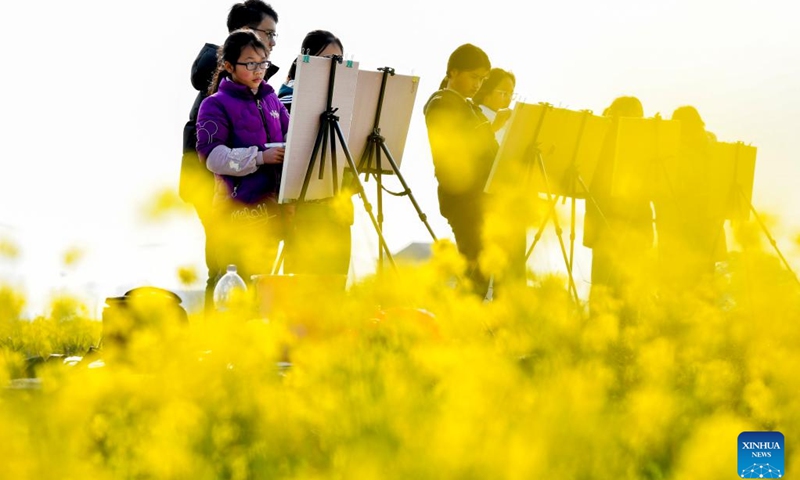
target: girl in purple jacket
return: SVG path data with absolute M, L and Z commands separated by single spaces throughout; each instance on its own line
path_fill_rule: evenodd
M 243 278 L 250 283 L 250 275 L 270 273 L 282 235 L 280 210 L 277 199 L 284 152 L 283 144 L 289 123 L 289 113 L 279 100 L 272 87 L 264 81 L 264 76 L 270 64 L 266 47 L 252 30 L 243 29 L 232 32 L 218 52 L 218 67 L 210 88 L 210 95 L 200 105 L 197 123 L 197 151 L 201 159 L 217 178 L 212 210 L 217 218 L 217 229 L 213 234 L 219 246 L 218 263 L 221 267 L 220 277 L 228 264 L 235 264 Z

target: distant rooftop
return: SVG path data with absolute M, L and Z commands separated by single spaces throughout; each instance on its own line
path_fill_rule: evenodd
M 396 261 L 410 262 L 414 263 L 427 261 L 431 256 L 432 252 L 431 248 L 433 244 L 426 242 L 412 242 L 399 251 L 393 254 L 393 259 Z

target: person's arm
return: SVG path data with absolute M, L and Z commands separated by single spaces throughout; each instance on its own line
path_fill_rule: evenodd
M 496 115 L 492 123 L 492 127 L 493 131 L 497 132 L 501 130 L 506 124 L 510 118 L 512 113 L 512 109 L 504 108 L 506 109 L 501 109 L 496 112 Z
M 230 148 L 224 145 L 219 145 L 211 151 L 206 160 L 206 165 L 209 170 L 217 174 L 235 176 L 244 176 L 255 172 L 259 166 L 264 163 L 262 152 L 255 146 L 244 148 Z
M 435 171 L 439 184 L 444 190 L 453 193 L 463 192 L 468 189 L 471 177 L 469 158 L 473 151 L 473 143 L 468 137 L 473 134 L 473 129 L 465 125 L 457 104 L 444 97 L 439 97 L 431 99 L 425 110 L 425 118 Z
M 263 157 L 257 146 L 252 146 L 244 148 L 231 148 L 225 143 L 229 135 L 230 124 L 222 105 L 213 97 L 208 97 L 202 103 L 198 114 L 197 129 L 197 150 L 198 154 L 209 170 L 216 174 L 236 176 L 244 176 L 256 171 L 259 165 L 263 164 Z

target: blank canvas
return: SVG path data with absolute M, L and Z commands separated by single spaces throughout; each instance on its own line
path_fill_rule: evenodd
M 378 125 L 386 146 L 398 167 L 401 163 L 419 83 L 419 77 L 387 73 L 386 84 Z M 374 129 L 380 93 L 384 72 L 360 70 L 358 76 L 355 103 L 348 143 L 357 166 L 372 170 L 377 168 L 374 144 L 368 140 Z M 381 172 L 392 173 L 391 166 L 382 151 Z M 368 146 L 373 150 L 369 165 L 360 165 Z
M 334 60 L 330 58 L 299 55 L 297 61 L 292 107 L 278 201 L 285 203 L 299 199 L 321 124 L 321 116 L 327 108 L 331 64 Z M 358 62 L 344 61 L 335 64 L 334 85 L 331 106 L 338 119 L 338 124 L 345 139 L 349 138 L 358 74 Z M 347 164 L 344 147 L 338 138 L 331 138 L 330 133 L 324 153 L 325 157 L 323 176 L 319 179 L 319 169 L 323 152 L 321 147 L 316 156 L 306 195 L 304 200 L 314 200 L 332 197 L 334 193 L 331 144 L 332 139 L 336 147 L 337 189 L 341 187 L 342 173 Z

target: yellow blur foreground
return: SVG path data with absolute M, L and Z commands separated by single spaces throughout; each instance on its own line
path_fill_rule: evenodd
M 11 479 L 325 479 L 532 479 L 724 479 L 736 476 L 736 440 L 740 431 L 780 430 L 788 441 L 786 471 L 793 472 L 798 461 L 796 442 L 800 428 L 800 387 L 795 376 L 800 367 L 800 298 L 795 278 L 753 240 L 729 256 L 728 268 L 695 289 L 661 289 L 651 274 L 633 278 L 621 296 L 592 292 L 592 313 L 573 302 L 562 277 L 534 275 L 532 283 L 486 303 L 452 285 L 465 264 L 447 241 L 435 245 L 433 258 L 422 266 L 407 266 L 356 283 L 348 289 L 270 286 L 279 301 L 250 297 L 215 318 L 189 317 L 186 322 L 161 297 L 144 295 L 129 313 L 104 324 L 80 315 L 66 315 L 64 306 L 50 318 L 20 320 L 22 298 L 9 288 L 0 289 L 0 385 L 0 464 L 0 477 Z M 76 357 L 66 362 L 60 356 L 32 367 L 25 359 L 52 354 Z M 19 382 L 33 372 L 37 381 Z

